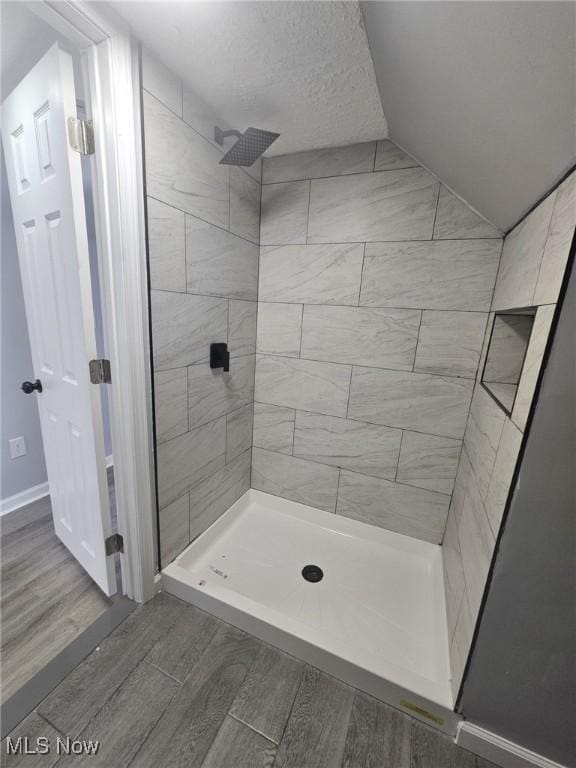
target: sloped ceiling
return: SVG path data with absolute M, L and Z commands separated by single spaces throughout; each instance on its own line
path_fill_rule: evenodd
M 352 2 L 113 2 L 111 6 L 128 21 L 137 37 L 228 123 L 242 130 L 250 125 L 282 133 L 266 154 L 271 155 L 345 144 L 386 137 L 387 130 L 359 4 Z
M 510 228 L 561 176 L 576 160 L 575 56 L 576 2 L 363 2 L 362 9 L 390 137 L 417 158 L 487 218 L 503 230 Z

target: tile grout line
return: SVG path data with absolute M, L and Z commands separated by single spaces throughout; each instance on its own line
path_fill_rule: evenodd
M 434 241 L 434 237 L 437 217 L 438 213 L 439 201 L 442 184 L 441 182 L 438 182 L 438 190 L 435 209 L 434 218 L 432 229 L 431 241 Z
M 178 684 L 178 686 L 182 686 L 183 682 L 166 671 L 156 664 L 149 661 L 146 657 L 140 662 L 148 665 L 164 675 L 165 676 Z
M 415 369 L 418 349 L 423 319 L 423 312 L 426 310 L 420 310 L 420 317 L 418 331 L 416 337 L 416 343 L 414 353 L 414 358 L 412 368 L 412 372 L 416 372 Z
M 261 358 L 279 358 L 283 360 L 308 362 L 328 365 L 367 369 L 371 371 L 383 371 L 420 376 L 431 377 L 439 379 L 449 379 L 450 381 L 475 382 L 474 378 L 467 376 L 457 376 L 459 375 L 432 372 L 414 371 L 410 368 L 393 368 L 382 366 L 369 365 L 364 363 L 329 360 L 325 360 L 307 357 L 296 357 L 278 353 L 258 352 L 255 354 Z M 206 363 L 201 361 L 201 362 L 189 364 L 187 367 L 196 367 Z M 183 366 L 179 366 L 173 369 L 159 369 L 162 370 L 176 370 Z M 248 357 L 249 354 L 236 357 Z
M 396 469 L 395 473 L 394 482 L 397 482 L 398 473 L 401 456 L 403 438 L 404 432 L 402 429 L 400 437 L 400 441 L 398 453 L 398 457 L 396 465 Z
M 304 325 L 303 327 L 304 319 L 304 307 L 306 306 L 302 302 L 301 311 L 300 334 L 300 341 L 298 359 L 302 359 L 302 349 L 303 337 L 303 333 Z
M 174 210 L 182 213 L 187 217 L 200 221 L 241 240 L 247 243 L 258 247 L 259 244 L 243 236 L 231 231 L 227 228 L 214 222 L 192 213 L 169 202 L 148 192 L 145 196 Z
M 370 478 L 388 483 L 402 486 L 404 488 L 419 490 L 438 496 L 443 497 L 443 499 L 450 499 L 451 495 L 421 487 L 383 477 L 370 474 L 346 467 L 342 467 L 338 465 L 328 464 L 315 459 L 298 455 L 293 456 L 266 448 L 262 448 L 258 447 L 258 450 L 273 454 L 280 456 L 285 456 L 309 463 L 327 467 L 337 470 L 340 470 L 364 477 Z
M 230 717 L 265 739 L 276 747 L 280 746 L 276 741 L 259 730 L 249 723 L 243 720 L 229 710 L 227 714 Z
M 309 233 L 310 217 L 311 195 L 311 187 L 312 179 L 307 179 L 308 187 L 308 203 L 307 208 L 306 229 L 305 244 L 308 244 L 309 240 Z
M 361 306 L 360 301 L 361 301 L 363 278 L 364 280 L 364 270 L 366 258 L 366 254 L 367 244 L 368 243 L 364 242 L 363 247 L 362 263 L 361 267 L 360 276 L 360 280 L 358 292 L 358 298 L 357 305 L 358 309 Z
M 425 432 L 411 428 L 394 426 L 375 422 L 371 422 L 353 417 L 322 413 L 317 411 L 312 411 L 306 408 L 284 405 L 256 400 L 256 404 L 270 406 L 281 409 L 286 409 L 321 416 L 332 419 L 337 419 L 345 421 L 351 421 L 354 423 L 365 424 L 372 426 L 381 427 L 385 429 L 400 431 L 431 437 L 436 437 L 445 440 L 450 440 L 462 444 L 464 439 L 451 436 L 437 434 L 429 432 Z

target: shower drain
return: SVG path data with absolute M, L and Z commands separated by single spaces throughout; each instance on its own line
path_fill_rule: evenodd
M 311 564 L 304 567 L 301 572 L 304 579 L 309 582 L 316 583 L 322 580 L 324 574 L 322 570 L 319 566 Z

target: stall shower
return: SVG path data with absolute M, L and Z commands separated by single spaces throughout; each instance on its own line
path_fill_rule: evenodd
M 161 566 L 166 589 L 437 727 L 454 730 L 454 709 L 558 298 L 574 230 L 575 176 L 570 176 L 506 236 L 389 139 L 264 158 L 245 168 L 221 163 L 225 152 L 213 129 L 226 124 L 158 60 L 143 54 L 143 112 L 149 242 Z M 515 323 L 503 323 L 508 333 L 495 333 L 495 318 L 512 310 L 530 317 L 530 334 L 515 333 Z M 210 346 L 227 344 L 230 371 L 210 366 Z M 482 379 L 489 346 L 493 381 L 508 397 L 503 405 Z M 522 361 L 512 374 L 503 365 L 513 357 Z

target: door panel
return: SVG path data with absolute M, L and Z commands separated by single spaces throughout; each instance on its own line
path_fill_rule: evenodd
M 117 591 L 113 560 L 105 554 L 105 539 L 111 532 L 99 387 L 90 383 L 88 362 L 97 356 L 80 156 L 68 147 L 67 118 L 76 116 L 72 58 L 55 44 L 2 104 L 2 134 L 17 242 L 35 378 L 42 380 L 43 392 L 30 396 L 38 398 L 41 425 L 56 534 L 107 595 Z

